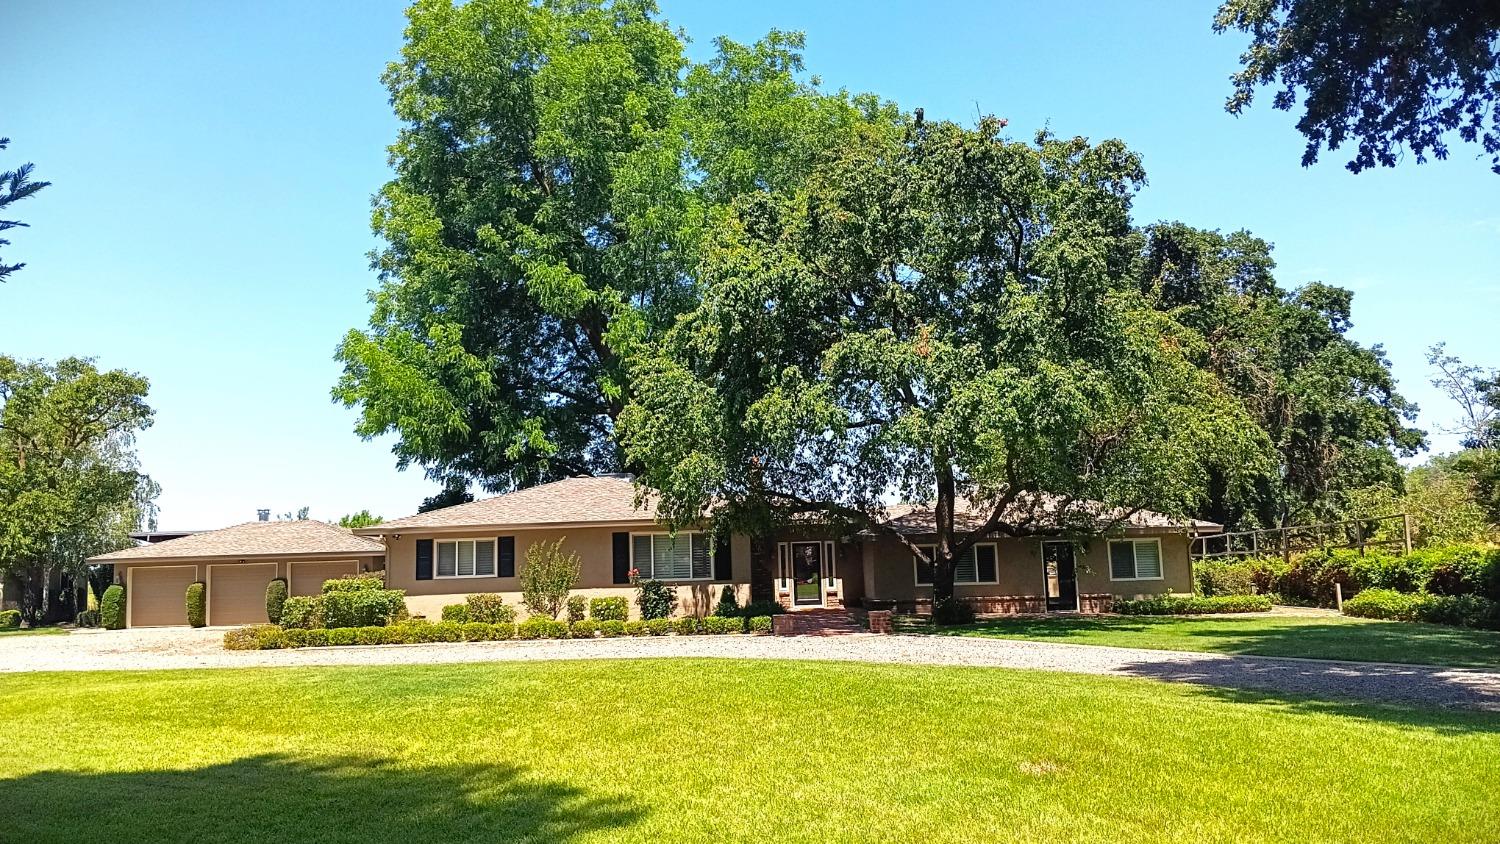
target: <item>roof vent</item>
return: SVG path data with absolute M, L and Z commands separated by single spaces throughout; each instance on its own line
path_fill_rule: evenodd
M 257 515 L 258 521 L 265 522 L 269 521 L 271 509 L 257 509 Z

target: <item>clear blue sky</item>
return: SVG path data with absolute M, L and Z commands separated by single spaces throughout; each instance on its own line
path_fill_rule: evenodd
M 121 3 L 9 0 L 0 16 L 7 42 L 0 63 L 5 93 L 0 132 L 14 141 L 0 168 L 29 159 L 54 186 L 18 207 L 33 228 L 17 231 L 4 257 L 29 264 L 0 289 L 0 352 L 32 359 L 82 355 L 148 375 L 158 422 L 139 441 L 144 468 L 162 484 L 162 527 L 211 528 L 252 518 L 257 507 L 286 510 L 307 504 L 322 519 L 365 508 L 391 517 L 409 513 L 433 488 L 417 470 L 397 473 L 386 442 L 364 442 L 351 433 L 354 415 L 327 397 L 339 371 L 330 354 L 342 333 L 366 320 L 369 195 L 387 178 L 384 148 L 396 131 L 378 75 L 399 49 L 403 22 L 401 2 Z M 695 39 L 691 52 L 703 58 L 715 34 L 749 41 L 773 27 L 808 33 L 807 66 L 831 87 L 870 90 L 934 117 L 970 120 L 980 112 L 1002 115 L 1022 139 L 1044 124 L 1059 134 L 1122 138 L 1144 156 L 1151 182 L 1137 203 L 1137 220 L 1179 219 L 1197 226 L 1250 230 L 1275 243 L 1283 284 L 1320 280 L 1356 290 L 1356 337 L 1385 344 L 1406 395 L 1421 403 L 1423 426 L 1445 422 L 1453 411 L 1428 384 L 1423 349 L 1439 339 L 1475 362 L 1500 366 L 1500 180 L 1466 147 L 1448 162 L 1349 175 L 1338 158 L 1304 170 L 1291 116 L 1261 108 L 1238 120 L 1221 109 L 1242 38 L 1211 33 L 1213 2 L 1041 4 L 1005 9 L 989 2 L 804 2 L 706 3 L 665 0 L 665 16 Z

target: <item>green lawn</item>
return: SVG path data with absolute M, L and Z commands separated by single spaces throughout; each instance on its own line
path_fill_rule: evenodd
M 1320 616 L 1263 615 L 1133 618 L 1122 616 L 1021 618 L 988 620 L 953 628 L 937 629 L 907 621 L 900 626 L 903 631 L 1155 649 L 1494 668 L 1500 668 L 1500 632 L 1415 623 L 1365 620 L 1334 615 Z
M 1375 707 L 1219 691 L 1140 680 L 1004 670 L 793 662 L 644 660 L 448 666 L 17 675 L 0 678 L 0 776 L 0 839 L 31 842 L 126 841 L 844 841 L 1498 841 L 1493 784 L 1500 780 L 1500 718 L 1490 715 Z
M 0 636 L 38 635 L 61 634 L 67 632 L 62 627 L 50 627 L 27 628 L 0 628 Z

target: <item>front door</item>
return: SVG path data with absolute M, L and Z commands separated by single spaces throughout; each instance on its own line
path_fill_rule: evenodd
M 1074 547 L 1071 542 L 1043 542 L 1042 549 L 1045 577 L 1047 611 L 1078 611 L 1078 601 Z
M 822 573 L 822 542 L 817 542 L 791 543 L 793 589 L 794 605 L 820 605 L 822 601 L 821 587 Z

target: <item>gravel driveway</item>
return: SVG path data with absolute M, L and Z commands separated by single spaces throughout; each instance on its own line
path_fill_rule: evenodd
M 491 642 L 239 652 L 222 649 L 223 628 L 80 631 L 68 635 L 0 637 L 0 672 L 72 670 L 136 670 L 239 667 L 421 664 L 602 658 L 693 657 L 765 659 L 813 659 L 889 663 L 1005 667 L 1146 678 L 1229 689 L 1500 712 L 1500 673 L 1437 667 L 1209 654 L 978 638 L 864 634 L 820 637 L 722 636 L 603 639 L 588 641 Z

